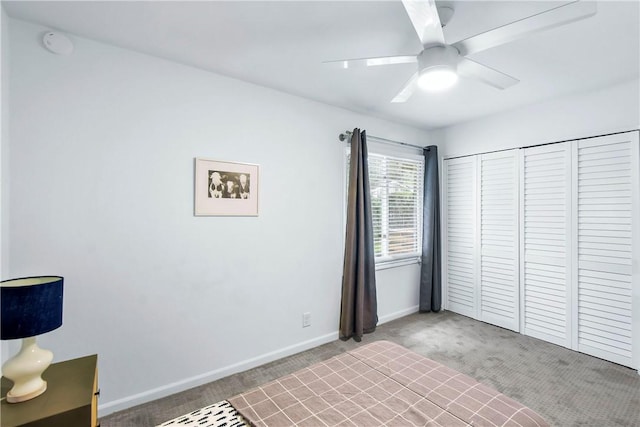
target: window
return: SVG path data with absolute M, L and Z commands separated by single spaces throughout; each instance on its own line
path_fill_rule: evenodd
M 393 156 L 369 151 L 368 159 L 374 238 L 374 250 L 377 264 L 419 257 L 421 253 L 423 197 L 423 176 L 424 160 L 422 156 L 407 154 L 405 158 L 398 155 Z M 348 147 L 346 152 L 347 170 L 349 170 L 350 150 Z M 347 172 L 347 189 L 349 175 Z

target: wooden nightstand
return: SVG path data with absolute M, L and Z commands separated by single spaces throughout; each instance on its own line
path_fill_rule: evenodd
M 97 427 L 97 398 L 99 394 L 98 386 L 97 355 L 89 356 L 52 364 L 43 374 L 43 378 L 47 383 L 47 389 L 44 394 L 26 402 L 10 404 L 6 402 L 5 397 L 12 384 L 10 380 L 2 377 L 1 384 L 2 401 L 0 406 L 1 414 L 1 427 L 16 427 L 20 426 L 31 427 Z

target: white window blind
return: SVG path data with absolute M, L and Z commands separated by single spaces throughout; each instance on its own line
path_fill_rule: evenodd
M 374 250 L 377 264 L 409 258 L 415 258 L 420 256 L 421 250 L 423 203 L 423 193 L 424 161 L 416 156 L 404 157 L 368 152 L 368 161 L 374 236 Z M 350 153 L 348 148 L 346 152 L 347 172 L 347 188 L 348 188 Z

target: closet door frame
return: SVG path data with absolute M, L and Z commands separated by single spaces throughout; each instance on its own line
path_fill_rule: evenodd
M 571 181 L 570 188 L 571 203 L 570 208 L 571 230 L 572 231 L 570 243 L 571 250 L 571 254 L 570 258 L 572 279 L 570 283 L 571 295 L 571 307 L 575 308 L 571 313 L 569 326 L 570 326 L 570 348 L 577 351 L 579 344 L 578 340 L 579 330 L 578 326 L 579 318 L 579 282 L 578 278 L 579 268 L 578 258 L 579 234 L 579 228 L 578 213 L 579 209 L 578 184 L 578 141 L 571 141 L 566 144 L 570 144 L 571 167 L 570 174 Z
M 631 356 L 639 376 L 640 374 L 640 130 L 632 131 L 631 150 L 631 212 L 633 220 L 631 222 L 631 243 L 633 254 L 633 260 L 631 268 L 631 292 L 632 318 L 631 322 L 632 328 L 631 335 L 632 339 Z
M 631 156 L 632 198 L 632 217 L 636 221 L 632 220 L 632 249 L 633 253 L 632 270 L 632 358 L 639 375 L 640 375 L 640 130 L 632 132 Z
M 442 275 L 441 280 L 442 308 L 445 312 L 449 310 L 448 291 L 448 252 L 449 248 L 448 239 L 448 173 L 448 163 L 447 159 L 443 158 L 440 165 L 441 176 L 440 185 L 440 193 L 442 197 L 441 204 L 441 238 L 442 246 L 441 269 Z

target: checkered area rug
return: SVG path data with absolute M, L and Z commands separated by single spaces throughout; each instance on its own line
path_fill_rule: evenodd
M 396 344 L 386 341 L 377 341 L 310 366 L 218 403 L 164 423 L 160 427 L 195 426 L 226 427 L 238 427 L 249 425 L 260 427 L 287 426 L 367 426 L 425 426 L 458 427 L 481 426 L 548 427 L 546 421 L 529 408 L 467 376 Z
M 454 427 L 481 426 L 548 427 L 546 421 L 529 408 L 467 376 L 396 344 L 386 341 L 377 341 L 303 369 L 229 399 L 230 403 L 243 415 L 250 424 L 258 427 L 279 426 L 431 426 Z
M 225 400 L 168 421 L 156 427 L 180 427 L 184 426 L 195 427 L 248 427 L 244 420 L 232 406 Z

